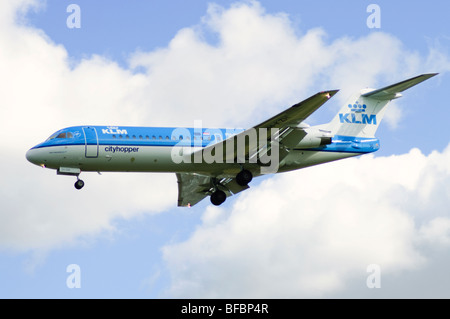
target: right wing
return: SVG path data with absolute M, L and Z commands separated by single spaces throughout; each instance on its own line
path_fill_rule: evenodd
M 193 173 L 176 173 L 178 186 L 178 206 L 189 207 L 194 205 L 205 198 L 209 193 L 211 187 L 210 176 L 201 175 Z
M 178 206 L 183 207 L 191 207 L 199 202 L 212 193 L 214 188 L 213 177 L 206 175 L 194 173 L 176 173 L 178 185 Z M 224 178 L 215 182 L 218 186 L 218 187 L 226 193 L 227 197 L 249 188 L 249 186 L 242 186 L 238 185 L 234 178 Z

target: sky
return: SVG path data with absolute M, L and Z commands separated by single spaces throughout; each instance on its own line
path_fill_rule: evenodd
M 450 114 L 446 93 L 450 87 L 450 23 L 446 15 L 450 8 L 448 1 L 317 1 L 168 1 L 4 0 L 0 2 L 0 116 L 2 182 L 0 186 L 0 298 L 450 298 L 450 211 Z M 311 126 L 329 122 L 352 94 L 365 87 L 380 88 L 422 73 L 440 74 L 403 93 L 403 97 L 391 103 L 377 132 L 382 149 L 372 154 L 295 171 L 256 178 L 248 190 L 228 199 L 221 207 L 213 207 L 207 199 L 192 208 L 178 208 L 176 174 L 82 173 L 85 189 L 76 192 L 73 179 L 27 163 L 25 152 L 61 128 L 76 125 L 192 126 L 200 119 L 204 127 L 251 127 L 321 90 L 341 89 L 337 95 L 307 119 Z M 372 3 L 378 10 L 367 10 Z

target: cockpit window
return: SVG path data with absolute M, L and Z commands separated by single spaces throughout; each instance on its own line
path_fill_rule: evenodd
M 61 133 L 57 132 L 50 136 L 47 140 L 48 141 L 52 140 L 56 138 L 72 138 L 74 137 L 73 133 L 69 132 L 63 132 Z
M 54 137 L 55 139 L 58 134 L 56 133 L 52 135 L 45 141 L 49 141 L 54 139 Z

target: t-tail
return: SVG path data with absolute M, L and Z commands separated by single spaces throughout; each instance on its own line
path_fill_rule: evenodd
M 384 115 L 387 106 L 391 100 L 396 99 L 402 96 L 401 92 L 406 90 L 438 74 L 439 73 L 433 73 L 429 74 L 424 74 L 395 84 L 379 89 L 364 89 L 349 100 L 341 109 L 334 119 L 329 123 L 327 128 L 333 135 L 358 137 L 363 138 L 373 138 L 378 127 Z

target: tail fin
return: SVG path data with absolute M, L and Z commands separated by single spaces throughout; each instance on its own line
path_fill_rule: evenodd
M 374 137 L 376 131 L 384 115 L 388 103 L 392 100 L 401 97 L 401 92 L 426 80 L 438 74 L 437 72 L 430 74 L 425 74 L 394 84 L 377 90 L 371 89 L 365 89 L 351 98 L 347 104 L 343 106 L 339 112 L 329 124 L 327 129 L 334 135 L 339 135 L 359 137 Z

